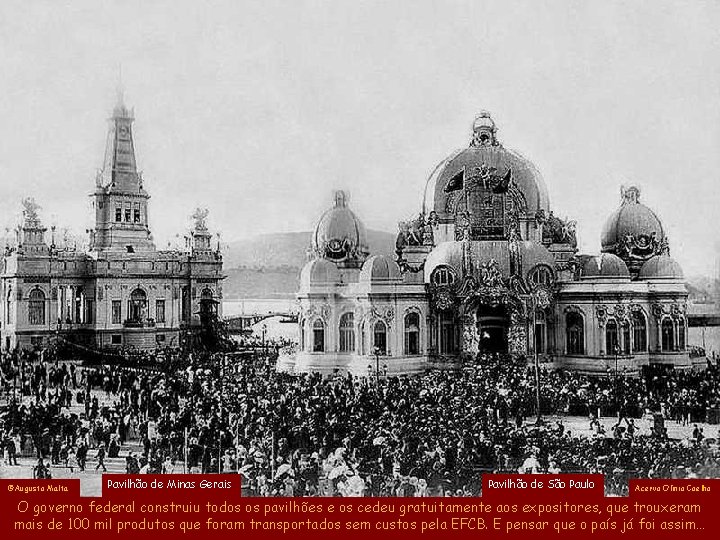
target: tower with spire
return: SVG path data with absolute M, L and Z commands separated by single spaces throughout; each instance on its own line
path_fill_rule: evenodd
M 156 250 L 149 227 L 147 210 L 149 195 L 144 189 L 142 177 L 137 168 L 132 128 L 134 117 L 134 110 L 129 110 L 125 105 L 122 89 L 119 89 L 117 102 L 110 120 L 103 167 L 98 173 L 94 195 L 95 217 L 95 225 L 91 250 L 95 252 L 107 252 L 138 253 Z
M 148 194 L 137 166 L 133 136 L 134 111 L 126 106 L 120 90 L 110 119 L 103 166 L 96 176 L 93 196 L 95 223 L 91 230 L 88 250 L 56 246 L 54 238 L 48 246 L 44 237 L 46 231 L 38 212 L 40 207 L 30 196 L 23 201 L 23 219 L 17 230 L 17 241 L 14 247 L 6 246 L 0 263 L 0 350 L 5 351 L 21 348 L 38 350 L 62 341 L 75 343 L 89 350 L 122 347 L 145 350 L 197 342 L 206 343 L 213 335 L 212 324 L 222 313 L 222 258 L 219 248 L 213 252 L 210 241 L 213 236 L 207 225 L 208 210 L 196 210 L 191 249 L 156 250 L 148 223 Z

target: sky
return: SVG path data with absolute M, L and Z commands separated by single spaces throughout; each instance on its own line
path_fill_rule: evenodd
M 396 232 L 398 222 L 419 212 L 425 182 L 438 161 L 469 143 L 474 116 L 488 109 L 497 123 L 499 141 L 530 159 L 543 174 L 555 214 L 577 220 L 581 251 L 597 253 L 603 221 L 619 205 L 621 184 L 641 187 L 641 201 L 657 211 L 669 236 L 671 252 L 689 275 L 713 273 L 720 244 L 716 238 L 720 177 L 720 1 L 642 1 L 360 1 L 56 1 L 1 0 L 0 19 L 0 226 L 11 230 L 20 219 L 22 197 L 35 197 L 45 224 L 81 233 L 92 226 L 89 195 L 102 162 L 107 126 L 121 77 L 126 103 L 135 108 L 134 134 L 138 162 L 150 195 L 150 221 L 159 248 L 175 242 L 188 228 L 192 211 L 199 205 L 210 210 L 209 224 L 228 241 L 268 232 L 311 230 L 337 187 L 350 191 L 350 206 L 369 228 Z

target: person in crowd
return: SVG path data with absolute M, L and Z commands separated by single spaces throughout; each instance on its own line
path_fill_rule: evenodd
M 629 477 L 670 477 L 682 463 L 700 477 L 719 476 L 717 459 L 698 434 L 690 447 L 667 439 L 667 431 L 639 434 L 633 419 L 659 412 L 663 406 L 671 419 L 700 421 L 706 409 L 720 405 L 718 369 L 714 366 L 702 371 L 673 373 L 662 377 L 593 377 L 561 370 L 541 372 L 542 415 L 591 417 L 591 436 L 571 434 L 561 422 L 536 425 L 525 420 L 535 410 L 535 374 L 524 358 L 505 355 L 481 355 L 460 370 L 431 370 L 419 376 L 371 378 L 337 375 L 325 379 L 317 374 L 295 375 L 275 372 L 264 351 L 251 350 L 228 358 L 219 354 L 187 355 L 179 351 L 131 352 L 117 365 L 80 366 L 35 362 L 15 356 L 3 356 L 0 365 L 6 387 L 20 371 L 26 384 L 25 398 L 7 402 L 0 417 L 5 463 L 11 462 L 8 437 L 21 436 L 29 447 L 25 455 L 56 458 L 55 449 L 68 448 L 67 467 L 85 471 L 89 447 L 98 447 L 95 470 L 106 470 L 105 459 L 125 458 L 125 471 L 130 474 L 165 473 L 182 471 L 240 472 L 245 490 L 256 495 L 356 495 L 479 494 L 481 472 L 598 472 L 612 477 L 607 487 L 622 493 Z M 608 445 L 601 416 L 619 419 L 612 433 L 613 445 Z M 282 345 L 267 341 L 270 352 Z M 125 450 L 127 442 L 141 455 Z

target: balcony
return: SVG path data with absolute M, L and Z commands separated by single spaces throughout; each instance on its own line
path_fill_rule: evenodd
M 126 319 L 123 323 L 123 328 L 155 328 L 155 323 L 154 319 L 137 320 L 133 319 Z

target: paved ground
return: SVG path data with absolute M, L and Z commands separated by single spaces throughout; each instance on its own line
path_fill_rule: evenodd
M 703 429 L 703 433 L 706 438 L 715 438 L 720 439 L 720 426 L 703 423 L 691 423 L 685 426 L 672 420 L 665 420 L 665 426 L 668 432 L 668 438 L 678 439 L 691 438 L 695 424 Z M 553 423 L 558 420 L 562 421 L 566 428 L 572 431 L 573 435 L 580 436 L 587 436 L 592 434 L 589 428 L 590 423 L 588 417 L 569 417 L 549 416 L 544 419 L 549 423 Z M 650 434 L 652 426 L 652 419 L 642 418 L 633 420 L 639 434 Z M 617 417 L 603 417 L 600 420 L 608 436 L 612 436 L 612 428 L 617 422 Z M 626 426 L 624 420 L 621 425 Z

